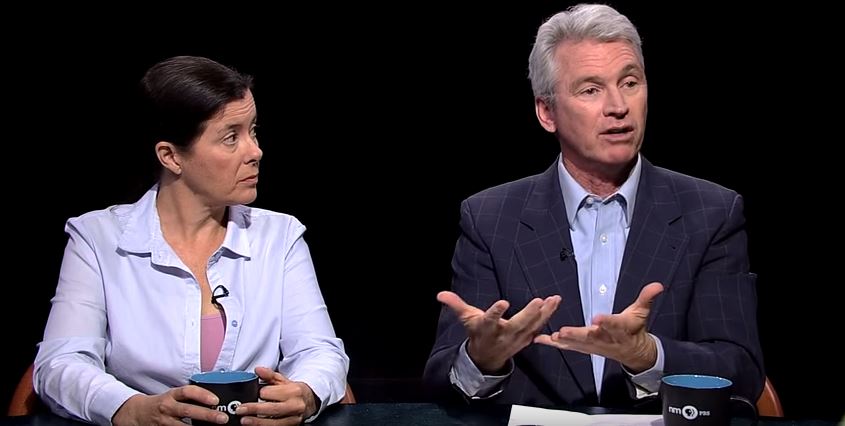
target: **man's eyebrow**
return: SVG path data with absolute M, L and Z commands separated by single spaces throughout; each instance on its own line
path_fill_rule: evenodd
M 594 75 L 586 76 L 573 81 L 570 87 L 570 90 L 574 90 L 585 83 L 603 84 L 604 80 L 598 76 Z
M 643 73 L 642 67 L 639 64 L 635 63 L 630 63 L 627 65 L 622 69 L 620 74 L 623 75 L 637 74 L 637 75 L 641 76 Z
M 577 89 L 581 85 L 585 83 L 603 84 L 605 80 L 596 75 L 590 75 L 578 79 L 574 81 L 571 85 L 571 89 Z M 636 63 L 630 63 L 625 66 L 620 71 L 619 76 L 625 76 L 635 74 L 638 76 L 642 76 L 643 74 L 642 68 Z

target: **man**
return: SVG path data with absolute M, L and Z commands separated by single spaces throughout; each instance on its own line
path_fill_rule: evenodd
M 765 381 L 756 324 L 755 276 L 749 272 L 742 200 L 738 194 L 715 184 L 652 166 L 639 152 L 644 135 L 647 110 L 647 87 L 640 37 L 629 19 L 605 5 L 579 5 L 552 17 L 540 27 L 529 60 L 529 76 L 535 96 L 536 115 L 542 127 L 557 137 L 562 154 L 546 172 L 483 191 L 462 202 L 461 233 L 453 259 L 453 292 L 441 292 L 437 297 L 443 304 L 437 338 L 425 370 L 423 383 L 438 396 L 462 396 L 467 399 L 538 405 L 594 405 L 626 407 L 658 391 L 661 376 L 676 373 L 714 374 L 733 380 L 735 393 L 756 400 Z

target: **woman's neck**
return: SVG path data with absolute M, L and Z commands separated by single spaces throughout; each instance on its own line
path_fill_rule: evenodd
M 156 201 L 156 206 L 159 217 L 162 233 L 168 242 L 178 241 L 187 242 L 218 240 L 220 236 L 225 234 L 227 210 L 226 206 L 210 206 L 205 203 L 193 192 L 176 181 L 168 184 L 162 183 L 160 185 Z

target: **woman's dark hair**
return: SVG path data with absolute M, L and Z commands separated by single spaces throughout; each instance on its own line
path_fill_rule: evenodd
M 238 72 L 217 62 L 203 57 L 189 56 L 177 56 L 157 63 L 148 70 L 141 81 L 141 87 L 145 105 L 144 118 L 148 133 L 147 140 L 152 139 L 154 144 L 160 141 L 167 141 L 183 149 L 189 148 L 191 143 L 203 132 L 205 122 L 211 118 L 227 104 L 243 98 L 252 86 L 252 77 Z

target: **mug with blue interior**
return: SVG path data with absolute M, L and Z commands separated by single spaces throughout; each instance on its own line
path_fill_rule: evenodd
M 755 405 L 745 398 L 731 394 L 732 380 L 715 376 L 690 374 L 663 376 L 660 391 L 662 402 L 662 413 L 665 426 L 721 426 L 730 424 L 733 401 L 745 403 L 752 411 L 755 425 L 757 421 L 757 413 Z
M 194 374 L 190 378 L 190 384 L 197 385 L 214 393 L 219 399 L 219 404 L 215 406 L 208 407 L 225 413 L 230 417 L 227 425 L 240 425 L 241 416 L 234 415 L 237 407 L 244 403 L 258 401 L 259 395 L 259 383 L 258 376 L 252 372 L 240 371 L 219 371 Z M 192 425 L 215 425 L 213 423 L 197 420 L 192 420 Z

